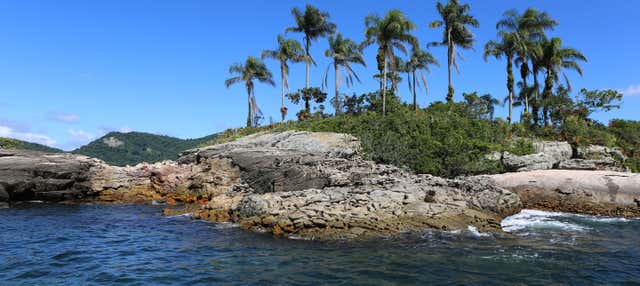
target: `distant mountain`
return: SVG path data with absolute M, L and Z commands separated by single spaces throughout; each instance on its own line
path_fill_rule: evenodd
M 178 158 L 179 153 L 185 150 L 195 148 L 200 144 L 214 139 L 216 134 L 196 139 L 183 139 L 162 135 L 158 135 L 140 132 L 129 132 L 125 133 L 117 132 L 112 132 L 92 142 L 71 152 L 97 158 L 98 158 L 110 164 L 119 166 L 130 165 L 134 165 L 143 162 L 151 163 L 166 160 L 174 160 Z
M 65 152 L 59 149 L 50 147 L 40 144 L 28 142 L 11 138 L 0 137 L 0 147 L 7 149 L 20 149 L 47 152 L 56 153 Z

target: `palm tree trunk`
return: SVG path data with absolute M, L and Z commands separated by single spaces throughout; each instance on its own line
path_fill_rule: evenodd
M 514 80 L 512 66 L 512 56 L 508 54 L 507 59 L 507 71 L 508 75 L 507 82 L 507 86 L 509 94 L 509 108 L 508 123 L 511 123 L 513 119 L 513 106 L 514 84 Z
M 537 125 L 539 124 L 539 91 L 538 72 L 538 68 L 534 65 L 532 68 L 533 77 L 534 81 L 534 101 L 532 105 L 532 113 L 534 124 Z
M 547 102 L 551 96 L 553 85 L 553 76 L 552 72 L 550 68 L 547 68 L 547 72 L 545 80 L 545 84 L 542 98 L 543 104 L 543 116 L 544 124 L 545 126 L 549 126 L 549 106 Z
M 306 37 L 305 40 L 305 49 L 307 58 L 306 59 L 306 75 L 305 88 L 309 89 L 310 79 L 310 63 L 311 59 L 310 54 L 310 41 L 309 37 Z
M 418 109 L 417 101 L 416 86 L 416 74 L 415 70 L 413 71 L 412 72 L 412 85 L 413 99 L 413 103 L 414 111 L 417 111 Z
M 286 114 L 285 111 L 285 89 L 286 75 L 284 69 L 284 63 L 281 63 L 281 109 L 280 109 L 282 120 L 283 122 L 285 119 Z
M 252 115 L 251 96 L 251 91 L 252 93 L 251 87 L 247 84 L 248 102 L 248 112 L 246 124 L 246 127 L 250 128 L 251 126 L 252 128 Z
M 451 30 L 449 27 L 447 36 L 448 54 L 448 85 L 447 102 L 451 102 L 453 101 L 454 91 L 452 84 L 452 75 L 453 53 L 453 44 L 451 41 Z
M 387 65 L 388 65 L 387 61 L 387 57 L 385 55 L 384 62 L 383 79 L 383 83 L 382 102 L 382 111 L 383 117 L 386 113 L 386 99 L 387 79 Z
M 339 86 L 340 72 L 338 64 L 334 62 L 335 76 L 335 115 L 337 116 L 340 110 L 339 93 Z
M 523 83 L 523 87 L 522 90 L 524 91 L 525 109 L 525 114 L 529 114 L 529 97 L 528 92 L 527 77 L 527 73 L 528 67 L 526 66 L 527 64 L 527 60 L 525 59 L 521 66 L 521 78 Z

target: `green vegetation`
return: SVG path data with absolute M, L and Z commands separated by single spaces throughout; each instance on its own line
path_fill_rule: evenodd
M 112 132 L 92 142 L 73 151 L 73 153 L 80 154 L 92 157 L 98 158 L 110 164 L 119 166 L 130 165 L 134 165 L 143 162 L 147 162 L 151 163 L 166 160 L 174 160 L 178 158 L 179 153 L 185 150 L 194 148 L 203 143 L 214 139 L 217 135 L 212 135 L 196 139 L 181 139 L 167 136 L 136 132 L 121 133 L 119 132 Z
M 64 152 L 62 150 L 35 143 L 28 142 L 20 140 L 9 138 L 0 137 L 0 147 L 7 149 L 19 149 L 37 151 L 56 153 Z

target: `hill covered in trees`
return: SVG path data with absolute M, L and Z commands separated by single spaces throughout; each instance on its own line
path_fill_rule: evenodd
M 109 164 L 121 166 L 128 165 L 134 165 L 143 162 L 147 162 L 151 163 L 166 160 L 175 160 L 182 151 L 196 147 L 204 142 L 215 139 L 216 134 L 196 139 L 183 139 L 162 135 L 139 132 L 130 132 L 126 133 L 116 132 L 112 132 L 92 142 L 71 152 L 101 159 Z
M 0 147 L 7 149 L 20 149 L 37 151 L 57 153 L 65 151 L 59 149 L 50 147 L 44 145 L 20 140 L 11 138 L 0 137 Z

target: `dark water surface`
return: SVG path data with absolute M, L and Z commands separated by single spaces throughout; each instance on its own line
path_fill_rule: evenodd
M 245 232 L 228 224 L 216 224 L 192 220 L 187 217 L 162 217 L 161 207 L 132 205 L 124 206 L 38 204 L 24 204 L 12 209 L 0 209 L 0 285 L 273 285 L 412 285 L 603 285 L 640 285 L 640 220 L 612 219 L 532 211 L 527 211 L 506 220 L 502 226 L 513 234 L 499 236 L 479 233 L 473 229 L 459 232 L 428 231 L 366 242 L 321 242 L 279 239 L 270 236 Z

